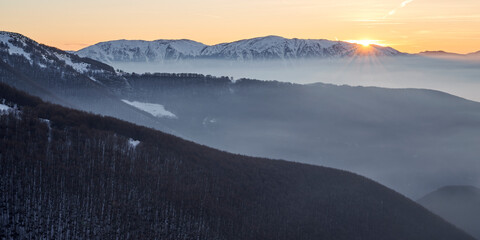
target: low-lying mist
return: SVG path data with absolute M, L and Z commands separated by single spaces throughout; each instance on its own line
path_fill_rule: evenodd
M 418 56 L 398 57 L 280 61 L 265 61 L 247 62 L 212 60 L 195 60 L 158 63 L 113 63 L 114 67 L 130 72 L 143 73 L 149 72 L 196 73 L 233 77 L 233 79 L 247 78 L 306 84 L 312 84 L 307 86 L 277 86 L 273 83 L 238 83 L 225 88 L 210 86 L 185 87 L 180 83 L 171 91 L 154 91 L 158 79 L 153 76 L 144 76 L 152 81 L 135 92 L 150 93 L 132 96 L 132 100 L 161 104 L 168 110 L 176 114 L 179 119 L 169 120 L 169 127 L 176 130 L 177 135 L 209 146 L 236 153 L 302 162 L 348 170 L 369 177 L 410 197 L 414 198 L 441 186 L 455 184 L 480 185 L 478 157 L 479 104 L 432 91 L 399 91 L 383 89 L 339 87 L 311 83 L 322 82 L 336 85 L 369 86 L 392 88 L 416 88 L 437 90 L 475 101 L 480 101 L 480 61 L 437 59 Z M 131 80 L 132 84 L 140 80 Z
M 218 79 L 199 76 L 160 74 L 126 75 L 132 90 L 122 95 L 129 101 L 156 104 L 175 115 L 175 119 L 163 117 L 158 119 L 169 129 L 174 129 L 177 136 L 218 149 L 240 154 L 307 163 L 347 170 L 371 178 L 412 198 L 416 198 L 436 188 L 446 185 L 478 185 L 480 168 L 478 161 L 480 137 L 480 104 L 437 91 L 410 89 L 389 89 L 373 87 L 352 87 L 318 83 L 306 85 L 250 80 L 238 80 L 233 83 L 225 78 Z
M 477 91 L 480 87 L 480 61 L 451 59 L 437 59 L 411 55 L 402 57 L 365 57 L 353 59 L 287 60 L 252 61 L 248 62 L 219 60 L 194 60 L 172 61 L 149 63 L 120 63 L 116 62 L 110 63 L 115 67 L 127 72 L 144 73 L 148 72 L 195 73 L 208 74 L 216 76 L 229 76 L 235 79 L 244 78 L 249 78 L 265 80 L 273 80 L 305 84 L 319 82 L 341 85 L 362 86 L 371 86 L 391 88 L 420 88 L 438 90 L 471 100 L 480 101 L 480 96 Z

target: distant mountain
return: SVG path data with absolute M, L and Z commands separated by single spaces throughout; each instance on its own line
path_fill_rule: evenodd
M 211 59 L 246 60 L 289 59 L 340 57 L 366 55 L 389 56 L 401 55 L 402 53 L 392 48 L 373 45 L 367 48 L 357 44 L 338 41 L 303 39 L 289 39 L 277 36 L 268 36 L 257 38 L 249 39 L 228 43 L 224 43 L 210 46 L 189 40 L 159 40 L 153 41 L 123 40 L 103 42 L 87 47 L 76 52 L 77 56 L 88 57 L 105 63 L 120 62 L 161 62 L 167 60 L 192 59 Z
M 118 40 L 116 41 L 102 42 L 75 52 L 77 55 L 94 59 L 103 62 L 156 62 L 166 60 L 174 60 L 197 57 L 206 46 L 201 43 L 189 40 L 158 40 L 154 41 L 132 40 Z
M 480 189 L 472 186 L 446 186 L 426 195 L 422 198 L 418 200 L 419 203 L 431 211 L 435 213 L 469 233 L 478 239 L 480 239 Z
M 102 117 L 46 103 L 0 83 L 0 183 L 0 239 L 160 239 L 164 240 L 201 239 L 219 240 L 224 239 L 276 239 L 406 239 L 469 240 L 473 238 L 401 195 L 368 179 L 348 172 L 309 165 L 235 155 L 205 147 L 164 133 L 111 118 Z
M 418 55 L 427 56 L 442 56 L 449 57 L 458 56 L 462 56 L 462 54 L 448 52 L 442 51 L 426 51 L 418 53 Z
M 418 55 L 427 57 L 438 58 L 442 58 L 460 60 L 475 60 L 480 59 L 480 51 L 466 54 L 461 54 L 448 52 L 442 51 L 426 51 L 418 53 Z
M 356 44 L 338 41 L 303 39 L 288 39 L 276 36 L 268 36 L 257 38 L 237 41 L 235 42 L 218 44 L 213 46 L 206 47 L 201 51 L 200 56 L 212 58 L 243 60 L 268 59 L 291 59 L 312 58 L 335 57 L 340 57 L 362 55 L 380 55 L 389 56 L 402 54 L 390 47 L 384 47 L 372 45 L 369 51 L 365 51 L 363 46 Z
M 478 52 L 475 52 L 467 54 L 467 56 L 478 58 L 480 58 L 480 51 L 476 51 Z

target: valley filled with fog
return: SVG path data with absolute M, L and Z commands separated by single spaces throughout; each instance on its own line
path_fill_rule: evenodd
M 109 62 L 110 65 L 127 72 L 146 73 L 162 72 L 179 73 L 197 73 L 233 77 L 234 79 L 245 78 L 268 80 L 306 84 L 319 82 L 339 85 L 364 86 L 372 86 L 390 88 L 417 88 L 438 90 L 471 100 L 480 101 L 480 96 L 477 91 L 480 87 L 480 60 L 439 59 L 424 57 L 417 55 L 406 55 L 408 56 L 384 57 L 378 57 L 372 56 L 356 58 L 341 58 L 306 60 L 277 60 L 255 61 L 211 60 L 186 60 L 155 62 Z

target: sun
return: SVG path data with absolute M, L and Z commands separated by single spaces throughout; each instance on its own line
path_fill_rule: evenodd
M 359 44 L 365 47 L 369 47 L 371 45 L 375 45 L 384 46 L 384 45 L 380 43 L 383 41 L 379 40 L 364 39 L 362 40 L 346 40 L 346 42 L 354 43 Z

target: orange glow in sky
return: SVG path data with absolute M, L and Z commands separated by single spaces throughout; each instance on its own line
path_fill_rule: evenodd
M 54 0 L 45 1 L 35 0 L 0 0 L 0 30 L 16 32 L 23 34 L 39 42 L 66 50 L 76 50 L 98 42 L 119 39 L 142 39 L 146 40 L 187 38 L 209 44 L 213 44 L 269 35 L 277 35 L 289 38 L 298 38 L 363 41 L 367 39 L 377 39 L 370 43 L 390 46 L 398 50 L 411 53 L 428 50 L 441 50 L 462 53 L 480 51 L 480 0 L 439 1 L 435 0 L 255 0 L 178 0 L 174 1 L 156 0 L 88 0 L 76 1 Z

